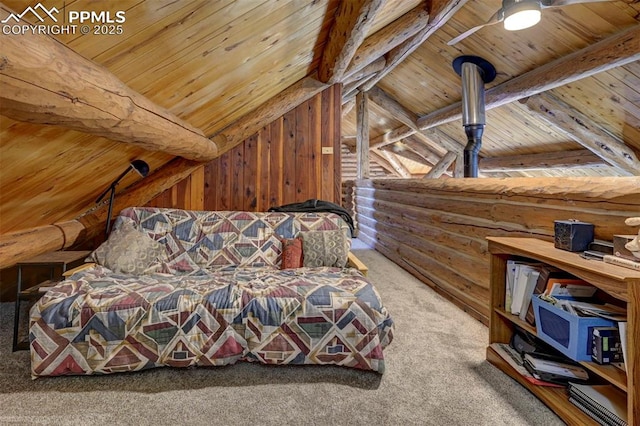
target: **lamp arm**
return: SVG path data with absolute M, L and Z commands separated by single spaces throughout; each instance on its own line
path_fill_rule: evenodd
M 133 167 L 131 164 L 126 170 L 119 175 L 101 195 L 97 198 L 96 203 L 98 203 L 104 198 L 107 193 L 111 190 L 115 191 L 115 187 L 119 182 Z

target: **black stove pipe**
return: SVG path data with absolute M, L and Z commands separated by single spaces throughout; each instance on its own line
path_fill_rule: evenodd
M 464 149 L 464 177 L 478 177 L 478 154 L 481 148 L 482 136 L 485 124 L 470 124 L 464 126 L 467 137 L 467 144 Z
M 475 56 L 462 56 L 454 59 L 453 66 L 462 79 L 462 92 L 463 124 L 467 138 L 467 144 L 464 149 L 464 177 L 478 177 L 478 154 L 480 150 L 485 123 L 484 83 L 492 81 L 496 74 L 495 68 L 486 60 Z

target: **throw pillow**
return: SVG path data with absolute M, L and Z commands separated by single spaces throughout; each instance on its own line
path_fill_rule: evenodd
M 325 231 L 317 231 L 299 232 L 303 239 L 304 267 L 311 267 L 328 266 L 337 267 L 345 267 L 347 263 L 348 254 L 350 247 L 350 242 L 346 237 L 342 230 L 327 230 Z
M 303 243 L 302 238 L 298 237 L 291 239 L 281 239 L 282 247 L 282 258 L 281 265 L 280 269 L 292 269 L 299 268 L 303 266 Z
M 90 254 L 86 261 L 95 262 L 117 273 L 135 274 L 139 275 L 144 273 L 152 264 L 160 259 L 164 253 L 164 246 L 136 229 L 131 223 L 124 223 L 118 228 L 113 230 L 106 241 Z

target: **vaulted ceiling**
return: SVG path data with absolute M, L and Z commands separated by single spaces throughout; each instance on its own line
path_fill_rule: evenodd
M 480 155 L 482 176 L 616 176 L 640 174 L 640 2 L 631 0 L 571 5 L 543 10 L 542 22 L 530 29 L 510 33 L 499 25 L 485 27 L 453 46 L 446 43 L 462 32 L 487 20 L 502 5 L 500 0 L 353 0 L 345 2 L 334 0 L 121 0 L 114 2 L 43 0 L 44 6 L 78 10 L 126 12 L 121 34 L 64 34 L 51 36 L 79 55 L 107 69 L 133 91 L 139 93 L 215 141 L 223 139 L 222 150 L 245 134 L 241 132 L 269 118 L 268 110 L 295 106 L 308 83 L 344 83 L 342 136 L 346 150 L 355 146 L 357 108 L 353 107 L 356 93 L 367 90 L 371 159 L 392 175 L 421 177 L 451 152 L 459 154 L 466 140 L 459 117 L 461 93 L 460 77 L 452 70 L 451 61 L 460 55 L 480 55 L 497 68 L 497 78 L 487 85 L 487 125 Z M 20 223 L 47 224 L 82 213 L 93 205 L 96 191 L 107 186 L 135 158 L 143 156 L 153 171 L 171 160 L 174 154 L 62 127 L 22 122 L 5 114 L 0 117 L 0 220 L 4 231 L 21 229 Z M 25 0 L 3 0 L 3 19 L 12 11 L 22 11 L 38 2 Z M 136 180 L 132 173 L 123 180 L 122 188 Z M 0 49 L 4 50 L 6 35 L 0 35 Z

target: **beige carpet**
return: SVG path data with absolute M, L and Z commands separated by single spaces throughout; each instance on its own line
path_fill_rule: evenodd
M 370 276 L 395 321 L 395 339 L 385 352 L 386 370 L 385 375 L 330 366 L 274 367 L 245 363 L 220 368 L 178 369 L 158 369 L 137 373 L 103 376 L 30 379 L 27 351 L 11 353 L 13 303 L 1 303 L 0 331 L 0 424 L 129 425 L 189 424 L 194 425 L 372 425 L 559 425 L 564 424 L 530 393 L 485 361 L 484 356 L 488 333 L 487 328 L 433 292 L 426 286 L 373 250 L 357 249 L 355 254 L 370 267 Z

